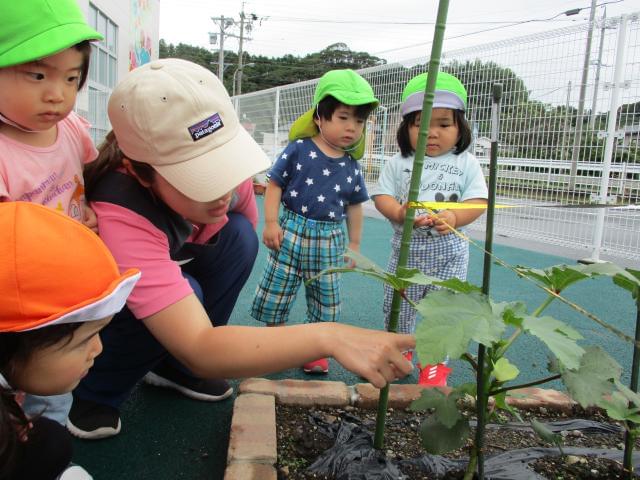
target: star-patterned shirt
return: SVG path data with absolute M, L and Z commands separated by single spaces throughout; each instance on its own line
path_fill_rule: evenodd
M 307 218 L 323 221 L 341 222 L 346 216 L 346 206 L 364 202 L 369 199 L 360 164 L 349 155 L 338 158 L 327 157 L 309 137 L 291 142 L 280 155 L 267 176 L 282 188 L 282 203 L 290 210 Z

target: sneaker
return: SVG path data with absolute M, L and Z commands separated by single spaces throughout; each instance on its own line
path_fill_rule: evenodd
M 118 409 L 107 405 L 74 397 L 73 403 L 67 419 L 66 426 L 70 433 L 78 438 L 91 440 L 111 437 L 117 435 L 121 429 L 121 423 Z
M 315 373 L 324 374 L 328 373 L 329 368 L 329 364 L 327 358 L 323 358 L 318 360 L 307 363 L 303 365 L 303 371 L 306 373 Z
M 212 402 L 223 400 L 232 395 L 233 389 L 227 381 L 222 379 L 201 379 L 189 376 L 172 368 L 163 368 L 153 372 L 148 372 L 142 380 L 146 383 L 154 386 L 174 389 L 186 396 L 196 400 Z
M 423 368 L 421 368 L 417 384 L 428 387 L 438 387 L 447 386 L 447 378 L 452 369 L 443 363 L 441 363 L 434 365 L 427 365 Z

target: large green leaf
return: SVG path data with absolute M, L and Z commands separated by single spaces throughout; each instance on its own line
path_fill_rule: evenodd
M 440 422 L 433 415 L 425 419 L 420 428 L 420 435 L 422 440 L 422 444 L 426 451 L 432 454 L 443 454 L 464 446 L 470 433 L 470 426 L 467 418 L 461 416 L 452 428 L 448 428 Z
M 544 269 L 537 269 L 521 266 L 515 268 L 520 275 L 534 279 L 556 293 L 560 293 L 569 286 L 584 279 L 597 275 L 610 275 L 619 268 L 614 264 L 605 262 L 603 263 L 588 265 L 579 264 L 573 265 L 567 265 L 563 264 L 549 267 Z
M 417 304 L 417 309 L 423 318 L 416 329 L 417 350 L 419 358 L 423 363 L 434 364 L 443 361 L 447 356 L 458 358 L 468 350 L 469 344 L 472 340 L 490 347 L 492 343 L 499 341 L 505 328 L 501 318 L 494 313 L 488 297 L 478 292 L 462 293 L 456 293 L 446 290 L 439 290 L 428 295 Z
M 463 281 L 455 277 L 447 280 L 441 280 L 434 282 L 435 285 L 442 286 L 451 290 L 463 293 L 467 293 L 475 291 L 481 292 L 481 288 L 466 281 Z
M 613 380 L 619 380 L 622 370 L 618 363 L 599 347 L 595 346 L 586 347 L 585 352 L 580 361 L 580 367 L 576 370 L 570 370 L 557 363 L 552 363 L 550 370 L 560 373 L 571 397 L 583 407 L 596 406 L 600 404 L 604 396 L 612 393 L 614 385 Z
M 613 278 L 614 283 L 623 288 L 631 292 L 633 298 L 638 301 L 640 294 L 640 270 L 634 270 L 630 268 L 625 271 L 616 274 Z
M 463 395 L 454 391 L 447 395 L 436 389 L 423 389 L 420 397 L 413 401 L 410 406 L 411 411 L 423 411 L 429 409 L 434 409 L 434 415 L 442 424 L 448 428 L 452 428 L 457 422 L 461 416 L 456 402 Z
M 566 368 L 570 369 L 574 369 L 578 368 L 580 360 L 584 353 L 584 349 L 577 344 L 576 340 L 583 338 L 578 332 L 564 323 L 551 317 L 547 316 L 539 317 L 525 316 L 522 323 L 522 328 L 537 337 L 548 346 L 551 351 Z
M 640 395 L 627 387 L 618 380 L 614 379 L 614 384 L 620 393 L 622 395 L 630 402 L 634 403 L 638 407 L 640 407 Z
M 610 396 L 603 398 L 600 403 L 600 406 L 606 409 L 607 415 L 612 419 L 622 421 L 629 421 L 640 425 L 640 416 L 638 413 L 640 409 L 634 407 L 630 407 L 627 398 L 619 392 L 613 392 Z

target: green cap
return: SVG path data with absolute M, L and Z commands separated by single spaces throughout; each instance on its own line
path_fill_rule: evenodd
M 465 88 L 458 78 L 446 72 L 439 72 L 437 75 L 433 108 L 446 108 L 466 111 L 467 101 L 467 92 Z M 421 111 L 424 99 L 424 95 L 428 77 L 428 73 L 423 73 L 412 78 L 407 84 L 403 92 L 402 97 L 401 114 L 404 116 L 415 111 Z
M 362 76 L 350 69 L 328 71 L 320 78 L 315 91 L 312 108 L 299 117 L 293 124 L 289 132 L 289 140 L 292 141 L 297 139 L 313 137 L 319 133 L 318 129 L 314 121 L 314 116 L 317 105 L 327 96 L 331 96 L 345 105 L 354 106 L 373 104 L 377 107 L 379 103 L 370 85 Z M 366 144 L 358 139 L 357 147 L 349 153 L 356 159 L 362 158 Z M 366 130 L 363 130 L 363 138 L 366 134 Z
M 99 40 L 103 38 L 100 34 L 88 26 L 84 16 L 75 0 L 1 0 L 0 5 L 0 68 L 26 63 L 56 54 L 76 44 L 86 40 Z

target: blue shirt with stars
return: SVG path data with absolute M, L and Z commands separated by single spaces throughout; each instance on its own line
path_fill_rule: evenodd
M 280 155 L 266 176 L 282 188 L 282 203 L 293 212 L 313 220 L 339 222 L 346 218 L 346 210 L 347 206 L 364 202 L 369 198 L 359 163 L 347 154 L 339 158 L 327 157 L 309 137 L 291 142 Z

